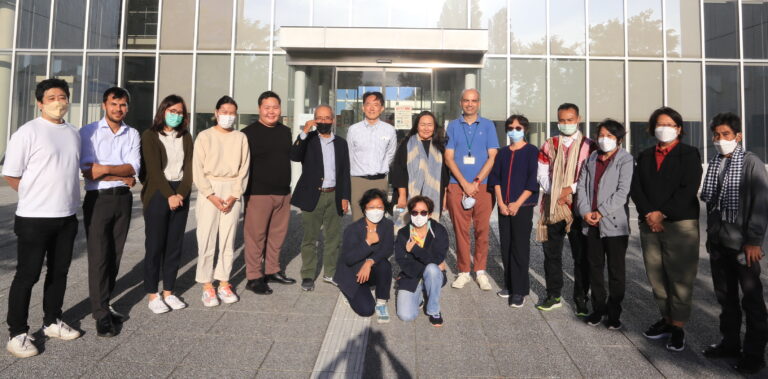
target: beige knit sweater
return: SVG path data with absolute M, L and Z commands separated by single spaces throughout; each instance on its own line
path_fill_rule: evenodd
M 210 180 L 223 181 L 233 181 L 231 196 L 240 198 L 246 187 L 249 170 L 250 154 L 246 136 L 238 130 L 225 133 L 211 127 L 199 133 L 196 138 L 194 146 L 193 165 L 194 182 L 199 192 L 205 197 L 210 196 L 213 192 Z

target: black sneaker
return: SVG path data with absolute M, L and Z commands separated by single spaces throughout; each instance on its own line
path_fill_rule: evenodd
M 594 312 L 585 318 L 585 322 L 590 326 L 597 326 L 601 323 L 603 316 L 601 313 Z
M 513 294 L 509 300 L 509 306 L 515 308 L 521 308 L 524 306 L 525 302 L 525 297 L 521 295 L 515 294 Z
M 587 306 L 587 299 L 585 298 L 575 298 L 574 302 L 576 306 L 576 316 L 580 317 L 584 317 L 588 315 L 589 314 L 589 310 Z
M 706 357 L 711 359 L 730 358 L 741 358 L 740 348 L 733 346 L 729 346 L 722 341 L 720 343 L 711 345 L 704 349 L 701 353 Z
M 685 346 L 685 334 L 682 328 L 674 326 L 670 327 L 671 332 L 671 336 L 670 336 L 666 345 L 666 348 L 671 351 L 679 352 L 684 350 Z
M 444 321 L 440 312 L 436 315 L 429 315 L 429 320 L 432 325 L 436 327 L 440 327 L 442 326 Z
M 301 286 L 302 290 L 307 291 L 313 291 L 315 287 L 314 284 L 314 280 L 309 278 L 303 278 L 302 281 Z
M 743 374 L 748 375 L 752 375 L 757 373 L 763 369 L 766 365 L 765 360 L 758 358 L 752 358 L 744 356 L 733 366 L 736 370 Z
M 614 320 L 608 318 L 605 322 L 605 326 L 610 330 L 618 330 L 622 328 L 622 324 L 618 319 Z
M 671 326 L 667 323 L 665 319 L 661 319 L 654 324 L 649 327 L 643 334 L 646 338 L 653 339 L 659 339 L 669 337 L 671 334 Z
M 560 308 L 562 306 L 561 297 L 554 297 L 548 296 L 542 303 L 537 306 L 537 309 L 544 311 L 549 311 L 556 308 Z

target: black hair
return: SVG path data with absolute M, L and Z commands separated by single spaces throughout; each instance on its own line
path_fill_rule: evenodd
M 514 121 L 518 121 L 520 124 L 524 129 L 524 131 L 527 131 L 529 127 L 529 120 L 524 115 L 518 114 L 512 114 L 505 122 L 505 129 L 508 130 L 514 122 Z
M 391 212 L 389 204 L 387 200 L 387 196 L 382 190 L 375 188 L 368 190 L 364 192 L 359 202 L 360 209 L 364 214 L 366 205 L 371 201 L 377 198 L 381 199 L 383 203 L 385 213 L 389 213 Z
M 557 108 L 557 112 L 561 112 L 560 111 L 572 109 L 575 110 L 576 114 L 579 115 L 579 108 L 576 104 L 570 103 L 563 103 Z
M 713 133 L 716 127 L 722 125 L 726 125 L 730 127 L 734 134 L 740 133 L 742 132 L 741 121 L 739 116 L 734 113 L 730 112 L 726 112 L 722 113 L 719 113 L 715 115 L 710 123 L 710 128 Z
M 675 122 L 676 126 L 680 127 L 680 131 L 678 139 L 681 139 L 684 134 L 683 119 L 679 112 L 669 107 L 660 107 L 653 112 L 650 117 L 648 123 L 648 132 L 650 135 L 654 135 L 654 131 L 657 125 L 658 119 L 661 115 L 665 115 L 671 118 Z
M 168 108 L 177 104 L 181 103 L 183 110 L 183 119 L 181 124 L 174 129 L 177 131 L 177 139 L 188 133 L 189 115 L 186 104 L 183 98 L 177 95 L 173 94 L 164 98 L 158 106 L 151 129 L 158 133 L 165 135 L 164 131 L 165 123 L 165 113 Z
M 379 101 L 381 106 L 385 105 L 384 104 L 384 97 L 382 93 L 378 91 L 368 91 L 370 92 L 365 92 L 362 97 L 363 103 L 364 103 L 367 98 L 371 96 L 375 96 L 376 100 L 378 100 Z
M 262 103 L 265 99 L 270 98 L 276 98 L 279 104 L 281 104 L 281 100 L 278 94 L 272 91 L 269 90 L 264 92 L 259 96 L 258 101 L 258 106 L 261 106 Z
M 434 211 L 434 202 L 428 197 L 420 195 L 417 195 L 408 200 L 407 205 L 408 212 L 411 212 L 418 202 L 422 202 L 426 205 L 430 214 Z
M 111 87 L 104 92 L 103 97 L 103 103 L 105 103 L 109 100 L 110 96 L 116 99 L 126 99 L 127 104 L 130 104 L 130 96 L 129 92 L 125 89 L 120 87 Z
M 218 100 L 214 109 L 219 110 L 223 104 L 230 104 L 234 105 L 237 110 L 238 106 L 236 102 L 232 97 L 226 95 L 224 96 L 223 96 Z
M 418 126 L 420 119 L 426 116 L 432 117 L 434 124 L 434 128 L 432 140 L 432 143 L 434 143 L 436 148 L 442 153 L 444 153 L 447 138 L 444 127 L 438 123 L 436 117 L 432 112 L 428 111 L 423 111 L 413 118 L 413 123 L 412 127 L 406 136 L 401 143 L 407 144 L 408 139 L 412 136 L 418 134 Z
M 62 79 L 54 78 L 50 78 L 44 80 L 37 84 L 35 91 L 35 96 L 38 102 L 43 103 L 43 97 L 46 91 L 53 88 L 60 88 L 66 95 L 69 100 L 70 94 L 69 87 L 66 81 Z
M 601 128 L 605 129 L 611 134 L 616 137 L 617 141 L 622 141 L 626 134 L 626 128 L 619 122 L 613 119 L 607 118 L 601 122 L 597 125 L 597 129 L 598 135 Z

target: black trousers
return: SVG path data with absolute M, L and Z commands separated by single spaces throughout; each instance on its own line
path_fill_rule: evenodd
M 130 191 L 119 194 L 107 194 L 96 191 L 87 191 L 83 203 L 84 225 L 87 239 L 89 292 L 91 304 L 92 316 L 97 320 L 110 315 L 109 307 L 111 296 L 114 289 L 122 255 L 128 232 L 131 218 L 133 198 Z
M 737 349 L 741 345 L 745 356 L 763 361 L 766 343 L 768 339 L 768 318 L 763 293 L 763 288 L 760 278 L 761 269 L 759 263 L 752 263 L 751 267 L 743 266 L 737 260 L 738 251 L 708 242 L 707 247 L 710 254 L 711 269 L 714 289 L 717 300 L 721 307 L 720 322 L 720 331 L 726 344 Z M 742 319 L 742 309 L 746 319 L 746 330 L 744 340 L 742 345 L 740 335 Z M 739 287 L 742 292 L 741 302 L 739 298 Z
M 524 206 L 519 208 L 517 215 L 513 216 L 504 216 L 499 212 L 498 219 L 500 244 L 502 260 L 504 267 L 504 283 L 507 290 L 512 294 L 524 296 L 528 295 L 530 290 L 529 273 L 528 275 L 530 256 L 530 239 L 532 228 L 533 206 Z
M 167 291 L 173 291 L 180 263 L 184 236 L 189 208 L 190 199 L 184 199 L 183 206 L 173 211 L 169 207 L 167 199 L 158 191 L 153 196 L 144 211 L 145 229 L 145 235 L 144 288 L 147 293 L 158 293 L 158 285 L 162 271 L 163 288 Z M 178 187 L 178 182 L 172 182 L 172 188 Z
M 595 227 L 589 227 L 586 242 L 590 273 L 591 296 L 593 303 L 593 311 L 599 314 L 607 315 L 609 320 L 619 320 L 622 310 L 621 304 L 625 294 L 626 273 L 625 262 L 629 236 L 600 237 L 599 229 Z M 608 272 L 608 294 L 605 287 L 604 272 L 607 257 Z
M 565 236 L 567 234 L 570 244 L 574 267 L 574 299 L 586 299 L 589 289 L 589 267 L 585 250 L 585 239 L 581 229 L 581 218 L 575 218 L 568 233 L 566 231 L 566 222 L 563 221 L 547 226 L 548 241 L 543 242 L 545 276 L 547 291 L 547 295 L 553 297 L 560 297 L 562 293 L 563 283 L 562 254 Z
M 392 280 L 392 268 L 389 260 L 384 260 L 372 265 L 371 272 L 368 281 L 359 286 L 357 291 L 350 297 L 345 295 L 353 311 L 361 316 L 366 317 L 373 315 L 375 311 L 376 299 L 388 300 L 390 297 L 390 292 Z M 375 298 L 371 294 L 369 287 L 375 285 Z
M 47 271 L 43 291 L 44 326 L 54 323 L 62 316 L 63 300 L 66 288 L 68 271 L 70 266 L 75 238 L 77 234 L 78 224 L 76 215 L 59 218 L 41 218 L 15 217 L 14 231 L 17 236 L 17 267 L 9 292 L 7 321 L 11 338 L 29 331 L 28 313 L 32 289 L 39 278 L 45 260 Z

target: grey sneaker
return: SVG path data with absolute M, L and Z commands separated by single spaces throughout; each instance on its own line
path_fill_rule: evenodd
M 381 305 L 376 305 L 375 310 L 375 312 L 377 316 L 377 323 L 389 323 L 390 321 L 390 317 L 388 311 L 387 304 L 383 304 Z
M 331 284 L 337 287 L 338 287 L 338 284 L 334 281 L 333 277 L 329 276 L 324 276 L 323 279 L 324 282 Z

